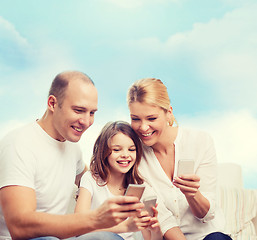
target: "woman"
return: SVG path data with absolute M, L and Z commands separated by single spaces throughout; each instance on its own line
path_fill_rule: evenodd
M 216 239 L 232 239 L 221 232 L 225 223 L 222 214 L 215 206 L 216 182 L 216 172 L 217 166 L 216 155 L 213 142 L 210 136 L 203 132 L 183 128 L 173 125 L 176 121 L 174 117 L 167 90 L 164 84 L 159 79 L 147 78 L 136 82 L 129 88 L 127 97 L 131 120 L 131 125 L 142 141 L 144 145 L 144 155 L 139 167 L 141 173 L 153 187 L 159 196 L 164 202 L 168 211 L 172 212 L 176 218 L 176 225 L 180 227 L 186 238 L 190 240 L 196 240 L 203 239 L 207 240 Z M 189 159 L 194 161 L 194 168 L 192 174 L 184 174 L 177 176 L 178 161 L 184 159 Z M 169 228 L 165 233 L 164 237 L 167 239 L 172 239 Z

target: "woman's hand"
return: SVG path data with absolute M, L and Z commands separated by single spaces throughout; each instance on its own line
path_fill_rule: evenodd
M 183 194 L 184 194 L 187 199 L 192 198 L 194 198 L 196 195 L 200 186 L 200 177 L 196 175 L 192 174 L 194 175 L 184 175 L 177 177 L 174 178 L 173 183 L 176 187 L 178 187 Z
M 203 196 L 199 190 L 200 184 L 200 177 L 196 175 L 181 175 L 183 176 L 175 177 L 173 183 L 173 184 L 180 189 L 180 190 L 185 196 L 187 200 L 191 210 L 194 215 L 199 218 L 203 218 L 206 215 L 210 208 L 210 203 L 208 199 Z

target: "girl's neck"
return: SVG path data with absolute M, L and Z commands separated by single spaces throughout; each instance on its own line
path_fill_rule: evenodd
M 126 189 L 125 189 L 123 185 L 125 174 L 115 174 L 111 173 L 107 184 L 108 188 L 112 194 L 117 195 L 122 195 L 124 194 Z

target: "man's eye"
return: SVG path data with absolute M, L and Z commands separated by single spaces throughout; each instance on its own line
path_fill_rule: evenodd
M 94 116 L 95 114 L 95 112 L 90 112 L 90 116 Z
M 82 113 L 84 111 L 80 109 L 75 109 L 73 110 L 77 113 Z

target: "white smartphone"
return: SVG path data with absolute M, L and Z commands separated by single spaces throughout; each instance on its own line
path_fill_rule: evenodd
M 145 187 L 143 184 L 129 184 L 129 185 L 125 193 L 125 196 L 134 196 L 138 197 L 139 201 L 140 200 L 144 191 Z
M 155 207 L 157 199 L 157 197 L 155 196 L 150 196 L 152 197 L 145 198 L 143 201 L 144 205 L 145 205 L 143 209 L 146 209 L 144 210 L 148 211 L 149 214 L 152 218 L 154 215 L 154 213 L 152 207 Z
M 178 167 L 177 176 L 192 174 L 194 173 L 194 160 L 190 159 L 180 159 L 178 163 Z

